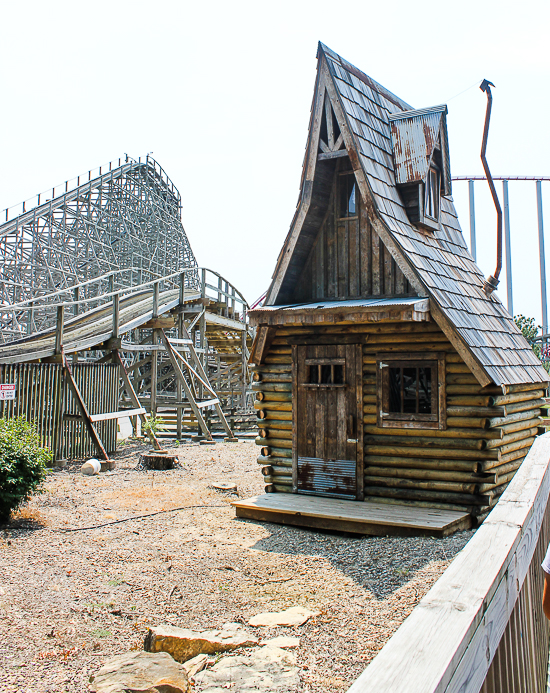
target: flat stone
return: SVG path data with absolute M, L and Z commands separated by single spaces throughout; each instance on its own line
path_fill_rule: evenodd
M 187 672 L 189 678 L 192 679 L 197 673 L 201 671 L 207 666 L 209 659 L 208 655 L 204 654 L 200 654 L 195 657 L 191 659 L 186 661 L 183 665 Z
M 244 691 L 262 691 L 266 693 L 291 693 L 298 690 L 300 683 L 295 655 L 280 648 L 266 646 L 255 651 L 248 657 L 239 655 L 224 657 L 210 669 L 200 672 L 195 678 L 195 683 L 199 685 L 200 693 L 227 693 L 228 688 L 236 693 L 240 693 Z
M 168 691 L 172 693 L 191 693 L 191 688 L 185 668 L 176 662 L 166 653 L 132 652 L 109 659 L 91 680 L 90 690 L 95 693 L 163 693 Z
M 243 647 L 253 647 L 258 645 L 258 640 L 252 635 L 243 629 L 240 624 L 231 623 L 223 625 L 222 629 L 201 632 L 169 626 L 160 626 L 150 629 L 145 639 L 144 650 L 151 652 L 168 652 L 176 661 L 184 663 L 200 654 L 212 654 L 229 651 Z
M 217 490 L 228 492 L 233 492 L 237 491 L 237 485 L 231 482 L 216 482 L 211 484 L 211 487 Z
M 267 626 L 271 627 L 278 626 L 299 626 L 305 624 L 310 617 L 319 615 L 319 612 L 314 612 L 304 607 L 293 607 L 281 612 L 268 612 L 259 614 L 251 618 L 248 622 L 250 626 Z
M 297 648 L 300 646 L 300 639 L 296 637 L 284 636 L 280 636 L 275 638 L 269 639 L 264 641 L 264 645 L 272 647 L 276 647 L 284 649 L 288 649 Z

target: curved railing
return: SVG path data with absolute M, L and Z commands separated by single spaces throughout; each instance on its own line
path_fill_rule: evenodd
M 550 626 L 542 611 L 543 574 L 540 565 L 550 541 L 550 433 L 538 438 L 499 502 L 472 538 L 377 656 L 349 689 L 349 693 L 540 693 L 546 692 Z
M 227 304 L 233 315 L 237 315 L 239 320 L 245 322 L 248 308 L 248 303 L 240 291 L 220 274 L 207 268 L 186 267 L 162 277 L 148 270 L 137 268 L 129 268 L 112 271 L 72 286 L 49 293 L 36 299 L 29 299 L 9 305 L 0 306 L 0 318 L 11 314 L 15 323 L 22 328 L 18 331 L 14 330 L 6 343 L 37 334 L 55 325 L 59 308 L 67 309 L 72 307 L 74 316 L 138 292 L 149 291 L 158 295 L 166 291 L 179 289 L 182 297 L 185 292 L 196 290 L 198 296 Z M 146 281 L 132 282 L 133 276 L 142 276 L 143 272 L 153 276 Z M 39 314 L 39 329 L 35 328 Z M 72 296 L 66 299 L 58 300 L 67 295 Z

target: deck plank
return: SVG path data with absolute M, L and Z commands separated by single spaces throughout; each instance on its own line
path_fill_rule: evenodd
M 298 494 L 276 493 L 256 496 L 248 499 L 233 502 L 237 517 L 323 529 L 331 529 L 371 535 L 424 535 L 443 536 L 471 527 L 471 519 L 469 514 L 455 511 L 410 506 L 396 503 L 361 502 Z

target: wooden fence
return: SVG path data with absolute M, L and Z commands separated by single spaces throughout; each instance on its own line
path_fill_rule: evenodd
M 542 611 L 543 572 L 540 566 L 550 541 L 549 497 L 550 493 L 550 433 L 538 438 L 498 504 L 472 538 L 379 654 L 350 688 L 348 693 L 546 693 L 549 649 L 550 625 Z
M 82 421 L 76 404 L 66 381 L 63 364 L 26 363 L 18 364 L 0 365 L 0 384 L 16 383 L 15 399 L 0 402 L 0 415 L 10 418 L 21 416 L 36 423 L 43 445 L 53 450 L 55 460 L 80 458 L 96 455 L 97 451 Z M 118 407 L 119 369 L 117 364 L 82 363 L 70 365 L 76 383 L 91 414 L 116 411 Z M 116 448 L 117 420 L 108 420 L 95 423 L 107 452 L 114 452 Z

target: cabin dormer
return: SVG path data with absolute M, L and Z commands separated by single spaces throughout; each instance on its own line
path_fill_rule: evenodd
M 397 186 L 405 207 L 410 222 L 420 228 L 432 231 L 439 230 L 441 203 L 441 196 L 451 195 L 451 180 L 446 120 L 447 106 L 441 105 L 431 108 L 399 112 L 389 115 L 396 181 Z

